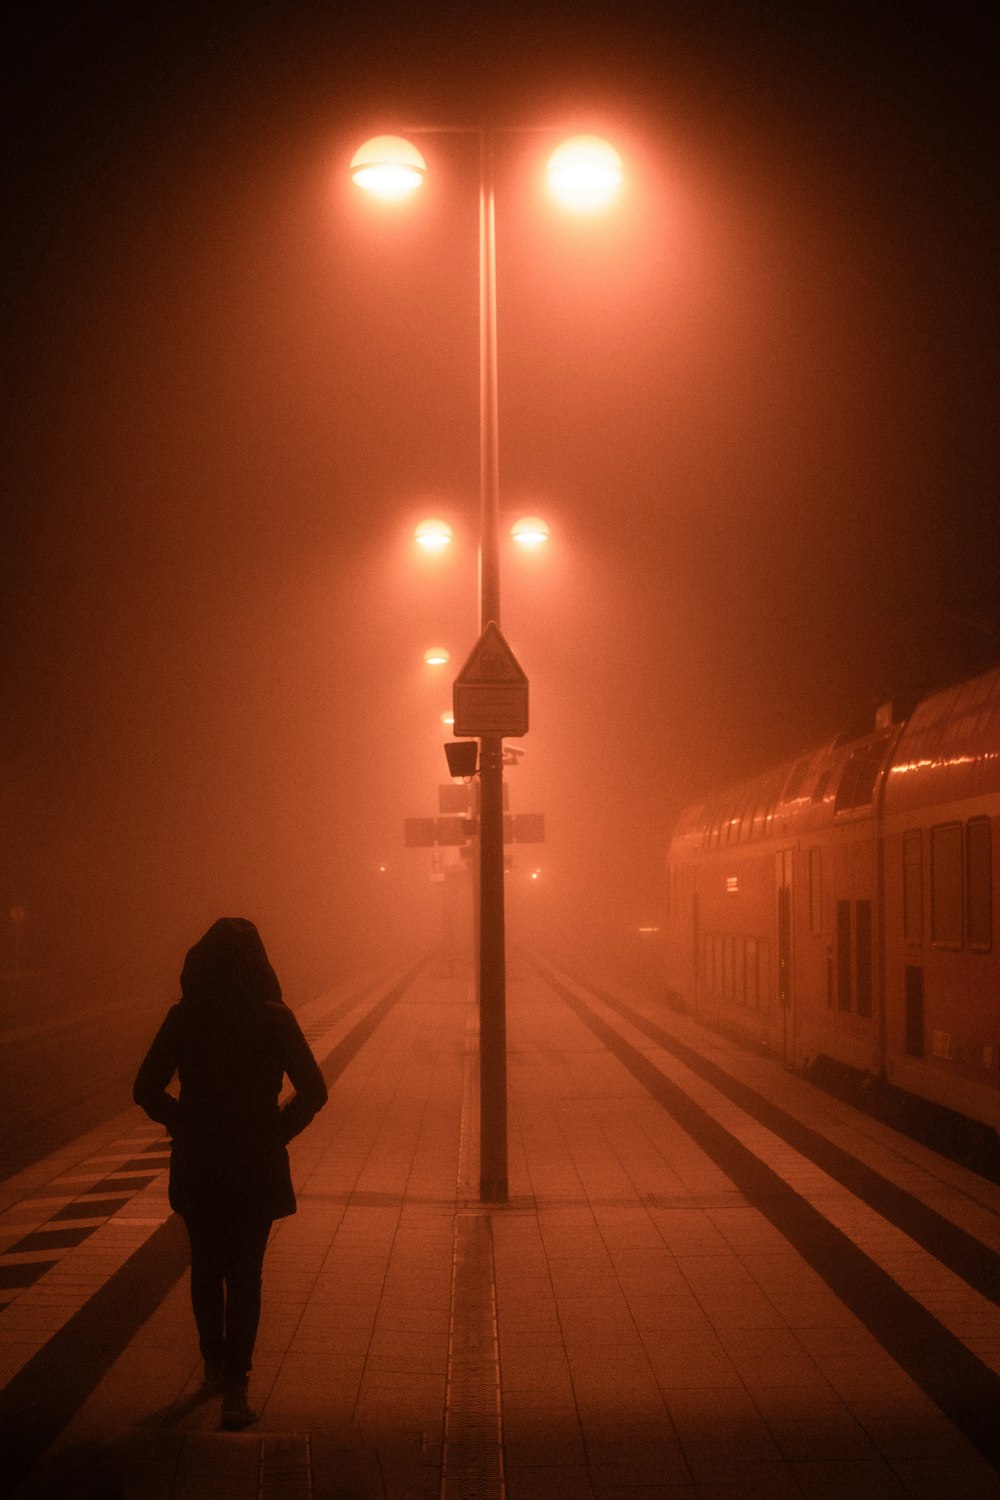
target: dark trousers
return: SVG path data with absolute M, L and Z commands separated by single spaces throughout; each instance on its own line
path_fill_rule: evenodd
M 249 1376 L 260 1314 L 262 1266 L 271 1224 L 271 1218 L 191 1214 L 184 1216 L 191 1247 L 191 1299 L 203 1360 L 220 1371 L 225 1385 L 244 1385 Z

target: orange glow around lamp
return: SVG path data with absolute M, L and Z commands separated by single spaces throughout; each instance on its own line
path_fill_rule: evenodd
M 435 647 L 425 651 L 424 656 L 424 661 L 431 666 L 438 666 L 447 664 L 450 659 L 450 654 L 445 648 Z
M 619 191 L 623 176 L 623 166 L 620 156 L 610 143 L 597 136 L 581 135 L 566 140 L 552 152 L 547 165 L 547 176 L 550 189 L 556 199 L 571 211 L 585 214 L 599 211 L 612 201 Z

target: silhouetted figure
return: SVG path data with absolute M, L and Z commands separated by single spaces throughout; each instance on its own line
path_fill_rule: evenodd
M 187 955 L 181 975 L 181 1000 L 171 1008 L 136 1076 L 134 1098 L 150 1117 L 164 1125 L 172 1137 L 169 1204 L 185 1221 L 191 1245 L 191 1296 L 208 1386 L 223 1391 L 222 1425 L 243 1428 L 258 1418 L 247 1402 L 247 1388 L 260 1313 L 262 1264 L 272 1220 L 295 1213 L 296 1205 L 286 1147 L 328 1100 L 324 1079 L 294 1016 L 282 1001 L 280 987 L 256 927 L 244 919 L 226 918 L 216 922 Z M 286 1073 L 296 1093 L 280 1108 L 278 1099 Z M 179 1098 L 166 1091 L 175 1073 L 179 1079 Z

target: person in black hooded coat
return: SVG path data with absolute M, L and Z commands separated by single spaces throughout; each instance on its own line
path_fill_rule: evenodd
M 223 1425 L 244 1427 L 257 1418 L 247 1402 L 247 1388 L 260 1313 L 262 1264 L 272 1221 L 296 1212 L 286 1144 L 304 1129 L 328 1099 L 325 1081 L 295 1018 L 282 1000 L 280 986 L 255 925 L 243 919 L 225 918 L 217 921 L 188 953 L 181 973 L 181 1000 L 170 1009 L 139 1070 L 133 1090 L 135 1102 L 172 1135 L 169 1204 L 185 1221 L 191 1245 L 191 1295 L 207 1384 L 223 1388 Z M 285 1074 L 296 1092 L 282 1105 L 278 1102 Z M 167 1091 L 176 1072 L 180 1095 Z

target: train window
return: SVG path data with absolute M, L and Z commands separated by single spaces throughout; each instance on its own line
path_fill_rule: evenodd
M 818 847 L 814 847 L 809 850 L 809 908 L 810 930 L 814 935 L 822 932 L 822 850 Z
M 837 950 L 836 955 L 837 977 L 837 993 L 838 1009 L 842 1011 L 851 1011 L 851 909 L 849 900 L 838 900 L 837 905 Z
M 970 820 L 966 826 L 966 930 L 969 947 L 976 952 L 989 952 L 992 944 L 992 888 L 990 823 L 987 817 Z
M 870 1018 L 872 1014 L 873 967 L 872 921 L 872 902 L 866 899 L 855 901 L 855 990 L 857 1013 L 860 1017 Z
M 875 785 L 884 754 L 886 742 L 882 739 L 852 753 L 849 758 L 842 774 L 835 798 L 835 813 L 856 809 L 870 805 L 873 799 Z
M 919 944 L 923 939 L 923 881 L 922 858 L 922 833 L 918 830 L 911 830 L 903 835 L 903 911 L 904 941 Z
M 935 946 L 959 950 L 963 942 L 963 892 L 962 825 L 956 822 L 931 828 L 931 916 L 932 940 Z
M 905 1051 L 910 1056 L 922 1058 L 924 1054 L 924 1002 L 923 971 L 920 967 L 909 965 L 905 966 Z
M 744 940 L 743 986 L 743 1002 L 748 1005 L 756 1005 L 758 989 L 757 962 L 757 950 L 756 939 L 747 936 Z
M 803 787 L 810 768 L 811 761 L 807 758 L 797 763 L 789 777 L 783 793 L 783 800 L 790 801 L 797 799 L 802 795 Z
M 818 779 L 813 791 L 812 798 L 813 803 L 817 803 L 823 800 L 827 791 L 831 775 L 831 771 L 828 769 L 821 774 Z

